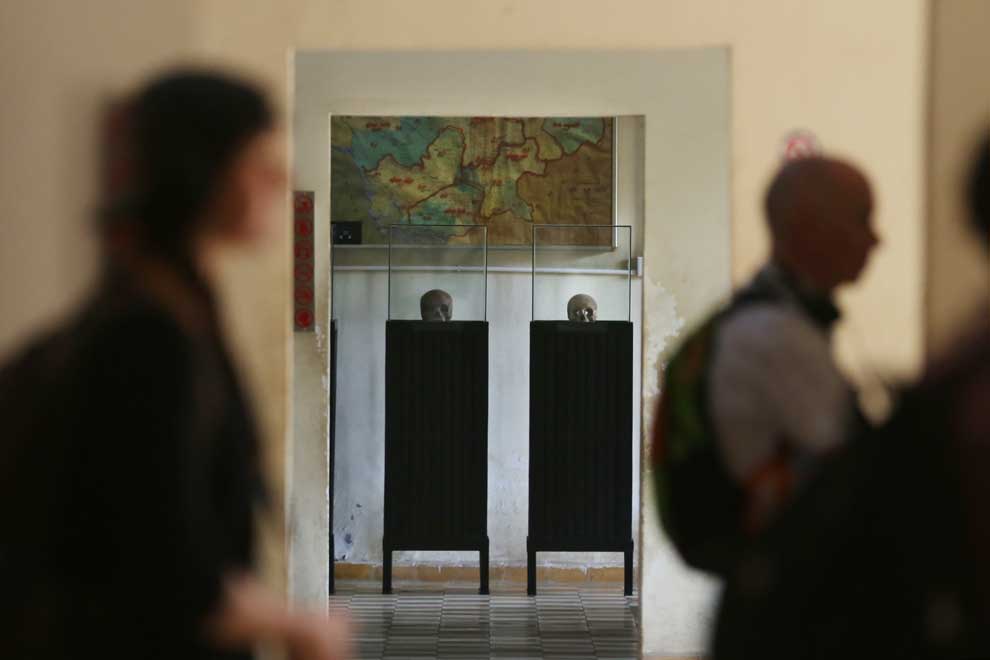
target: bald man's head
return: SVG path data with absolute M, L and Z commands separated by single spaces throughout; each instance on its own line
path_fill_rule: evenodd
M 866 208 L 872 204 L 870 187 L 864 175 L 857 169 L 844 161 L 822 157 L 810 157 L 788 162 L 778 173 L 768 189 L 765 201 L 765 210 L 772 233 L 783 232 L 809 221 L 829 219 L 830 214 L 854 203 Z
M 765 210 L 772 238 L 774 260 L 810 285 L 828 291 L 843 283 L 854 281 L 863 269 L 870 251 L 878 243 L 870 222 L 873 206 L 870 186 L 865 176 L 855 167 L 841 160 L 822 157 L 812 157 L 789 162 L 778 173 L 769 187 L 765 200 Z

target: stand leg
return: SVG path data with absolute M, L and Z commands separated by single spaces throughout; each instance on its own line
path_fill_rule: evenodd
M 527 594 L 530 596 L 536 596 L 536 552 L 528 538 L 527 539 Z
M 392 594 L 392 550 L 389 544 L 383 542 L 383 573 L 382 594 Z
M 479 592 L 482 595 L 489 595 L 489 541 L 487 535 L 479 552 L 480 587 Z
M 624 592 L 626 596 L 631 596 L 633 593 L 633 558 L 634 542 L 630 540 L 624 552 Z

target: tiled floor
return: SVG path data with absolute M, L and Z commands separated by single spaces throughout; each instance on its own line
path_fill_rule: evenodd
M 585 587 L 541 586 L 538 597 L 530 598 L 515 585 L 505 589 L 493 587 L 491 596 L 477 596 L 476 585 L 425 585 L 396 590 L 396 594 L 385 596 L 375 592 L 381 586 L 373 583 L 338 583 L 337 594 L 330 599 L 332 609 L 348 609 L 357 626 L 356 657 L 364 659 L 403 658 L 636 658 L 639 651 L 638 596 L 624 597 L 620 585 Z

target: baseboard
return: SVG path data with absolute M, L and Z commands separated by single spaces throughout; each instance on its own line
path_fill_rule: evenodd
M 542 583 L 560 583 L 569 584 L 592 583 L 605 583 L 624 584 L 624 571 L 622 567 L 537 567 L 537 580 Z M 478 568 L 472 567 L 437 565 L 421 565 L 407 566 L 393 565 L 393 579 L 426 582 L 459 582 L 476 581 L 478 577 Z M 334 577 L 338 580 L 379 581 L 382 577 L 382 566 L 378 564 L 335 562 Z M 490 566 L 490 578 L 492 582 L 526 584 L 526 566 Z

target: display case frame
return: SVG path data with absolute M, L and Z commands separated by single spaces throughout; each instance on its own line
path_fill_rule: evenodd
M 597 287 L 597 295 L 590 293 L 601 305 L 606 303 L 601 320 L 631 321 L 632 315 L 632 279 L 636 270 L 633 255 L 633 228 L 629 225 L 590 225 L 572 224 L 540 225 L 534 224 L 532 228 L 531 253 L 531 320 L 566 320 L 568 315 L 559 313 L 565 306 L 551 306 L 548 291 L 552 288 L 551 277 L 584 276 L 588 278 L 600 278 L 609 284 Z M 588 234 L 580 244 L 567 244 L 567 235 Z M 588 240 L 589 236 L 602 243 L 601 247 L 588 246 L 596 240 Z
M 489 542 L 487 530 L 488 440 L 487 227 L 479 226 L 418 225 L 419 230 L 402 225 L 390 227 L 387 265 L 389 284 L 386 330 L 384 526 L 382 592 L 391 594 L 393 552 L 404 550 L 429 551 L 479 551 L 479 593 L 489 592 Z M 414 306 L 395 297 L 428 288 L 449 289 L 454 297 L 454 319 L 442 321 L 413 317 Z M 442 245 L 428 242 L 443 238 L 445 231 L 475 233 L 467 245 Z M 457 292 L 477 294 L 465 321 L 458 318 Z M 430 238 L 424 245 L 416 240 L 399 243 L 392 238 L 397 234 L 415 234 L 421 230 Z
M 430 278 L 437 285 L 430 288 L 448 291 L 454 299 L 455 311 L 464 304 L 465 296 L 458 295 L 463 292 L 473 293 L 475 299 L 468 298 L 468 314 L 457 312 L 455 320 L 487 321 L 488 263 L 487 227 L 483 225 L 426 225 L 394 224 L 387 227 L 386 266 L 388 273 L 387 320 L 415 320 L 419 317 L 412 312 L 408 303 L 409 295 L 403 301 L 402 294 L 424 289 L 413 284 L 418 274 L 432 274 Z M 451 244 L 451 240 L 464 242 Z
M 622 551 L 624 559 L 624 593 L 631 595 L 633 587 L 633 415 L 634 411 L 633 378 L 632 270 L 631 226 L 598 226 L 591 231 L 601 231 L 603 247 L 595 251 L 556 245 L 541 245 L 537 232 L 588 230 L 584 225 L 550 225 L 534 229 L 532 268 L 533 306 L 530 327 L 529 507 L 527 546 L 527 594 L 536 595 L 536 554 L 549 551 L 587 552 Z M 564 302 L 575 290 L 568 278 L 581 279 L 583 287 L 595 287 L 594 277 L 616 278 L 614 285 L 597 289 L 623 297 L 619 305 L 611 305 L 605 318 L 587 322 L 568 319 Z M 541 302 L 541 278 L 553 277 L 551 294 Z M 541 254 L 553 251 L 558 262 L 548 264 Z

